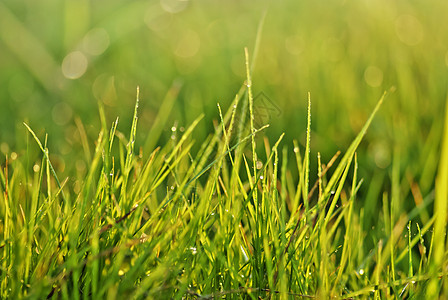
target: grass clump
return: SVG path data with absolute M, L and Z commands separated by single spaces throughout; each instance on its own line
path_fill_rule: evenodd
M 247 80 L 225 115 L 218 104 L 219 122 L 215 123 L 214 132 L 193 152 L 195 128 L 203 117 L 199 117 L 178 137 L 173 134 L 173 141 L 156 148 L 151 146 L 161 133 L 160 124 L 150 133 L 149 152 L 135 149 L 138 120 L 139 90 L 129 138 L 117 130 L 118 119 L 109 126 L 100 104 L 101 127 L 92 157 L 85 157 L 89 162 L 88 170 L 77 193 L 66 186 L 70 179 L 59 179 L 47 148 L 48 138 L 40 139 L 30 126 L 25 125 L 30 134 L 27 152 L 22 156 L 7 157 L 0 173 L 2 191 L 0 204 L 2 240 L 0 246 L 1 259 L 0 288 L 2 298 L 107 299 L 121 298 L 146 299 L 278 298 L 282 299 L 299 298 L 372 298 L 376 299 L 434 297 L 444 292 L 439 278 L 446 260 L 443 235 L 445 224 L 446 175 L 442 165 L 435 202 L 441 211 L 424 224 L 414 223 L 412 213 L 399 212 L 399 199 L 394 190 L 399 189 L 399 179 L 392 180 L 391 193 L 383 191 L 383 210 L 377 218 L 376 228 L 383 228 L 382 235 L 370 236 L 376 243 L 370 250 L 364 243 L 370 228 L 363 228 L 364 216 L 371 212 L 357 209 L 358 191 L 363 181 L 358 175 L 357 149 L 386 95 L 382 96 L 362 129 L 341 157 L 337 154 L 326 163 L 319 153 L 310 153 L 311 125 L 311 100 L 309 94 L 305 146 L 302 150 L 295 141 L 292 149 L 282 143 L 283 134 L 273 143 L 266 138 L 260 140 L 259 135 L 268 125 L 255 129 L 251 74 L 246 50 Z M 29 161 L 35 140 L 43 157 L 36 163 Z M 315 154 L 319 160 L 316 167 L 310 166 L 310 158 Z M 310 173 L 317 175 L 317 182 L 310 182 Z M 440 164 L 446 164 L 446 148 Z M 296 169 L 290 169 L 291 159 L 295 161 Z M 249 112 L 249 121 L 244 118 L 247 108 Z M 417 206 L 414 216 L 423 210 Z M 431 233 L 434 223 L 436 236 Z

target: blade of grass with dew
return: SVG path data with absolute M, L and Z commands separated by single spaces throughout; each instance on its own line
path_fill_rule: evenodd
M 435 214 L 425 225 L 420 231 L 419 229 L 419 235 L 415 237 L 410 241 L 409 245 L 412 249 L 420 240 L 421 242 L 421 238 L 425 233 L 429 232 L 432 228 L 436 219 L 436 218 Z M 403 249 L 400 255 L 396 258 L 395 263 L 397 263 L 397 264 L 403 259 L 406 257 L 406 254 L 409 254 L 408 249 Z
M 279 279 L 280 283 L 279 285 L 280 291 L 287 291 L 287 273 L 284 255 L 283 254 L 287 246 L 286 233 L 286 229 L 287 221 L 286 223 L 287 205 L 286 201 L 287 197 L 287 176 L 288 154 L 288 150 L 287 146 L 284 146 L 282 152 L 281 180 L 280 201 L 281 199 L 280 206 L 280 244 L 279 249 L 277 253 L 277 269 L 275 274 L 274 275 L 274 282 Z M 280 270 L 279 273 L 277 270 Z
M 138 117 L 139 95 L 139 87 L 137 87 L 136 101 L 135 104 L 133 117 L 132 122 L 130 135 L 128 144 L 126 146 L 126 158 L 125 163 L 124 170 L 122 170 L 123 174 L 123 182 L 121 186 L 122 188 L 120 193 L 120 197 L 119 202 L 120 205 L 124 211 L 128 211 L 132 205 L 130 203 L 131 199 L 127 199 L 127 195 L 126 190 L 129 178 L 129 174 L 131 170 L 134 154 L 135 139 L 137 127 Z
M 259 22 L 255 39 L 255 43 L 254 48 L 252 54 L 252 60 L 249 68 L 248 63 L 249 65 L 248 52 L 247 48 L 245 48 L 246 64 L 246 78 L 247 74 L 251 74 L 254 70 L 258 55 L 261 43 L 261 39 L 265 20 L 267 14 L 267 10 L 265 10 Z M 242 107 L 240 118 L 241 118 L 241 122 L 239 122 L 239 126 L 237 129 L 237 140 L 242 139 L 244 133 L 245 125 L 245 118 L 247 114 L 247 106 L 250 105 L 250 100 L 248 96 L 248 101 L 244 101 Z M 236 154 L 235 167 L 235 173 L 239 173 L 241 161 L 241 156 L 243 149 L 238 149 Z M 248 93 L 247 84 L 249 83 L 246 81 L 241 87 L 235 99 L 238 100 L 242 98 L 244 93 Z
M 203 115 L 202 115 L 196 119 L 190 127 L 186 130 L 178 144 L 176 144 L 176 145 L 169 156 L 165 159 L 165 164 L 158 174 L 154 181 L 153 185 L 149 191 L 151 193 L 155 188 L 161 184 L 165 177 L 169 174 L 168 165 L 179 150 L 187 139 L 192 133 L 193 129 L 196 127 L 199 122 L 203 117 Z
M 344 236 L 344 246 L 343 246 L 341 258 L 337 275 L 333 289 L 333 293 L 335 293 L 337 289 L 337 285 L 340 281 L 342 277 L 346 265 L 350 265 L 351 255 L 351 247 L 350 238 L 352 235 L 352 226 L 353 219 L 352 221 L 353 209 L 353 203 L 355 199 L 357 182 L 358 166 L 357 156 L 355 152 L 354 172 L 352 184 L 351 197 L 352 200 L 349 203 L 348 211 L 345 211 L 346 220 L 345 224 L 346 228 L 346 232 Z
M 254 107 L 252 91 L 252 83 L 250 70 L 249 63 L 249 57 L 248 50 L 249 49 L 245 48 L 245 52 L 246 74 L 246 80 L 247 88 L 249 103 L 249 112 L 251 140 L 252 149 L 253 171 L 253 175 L 255 179 L 256 174 L 257 166 L 256 168 L 257 162 L 256 144 L 255 139 L 254 114 Z M 257 194 L 257 189 L 254 189 L 254 201 L 256 202 L 258 201 Z M 257 203 L 255 207 L 258 207 Z
M 293 151 L 295 155 L 297 165 L 297 169 L 299 176 L 299 181 L 296 188 L 296 191 L 292 206 L 292 210 L 295 214 L 299 206 L 300 196 L 302 195 L 303 183 L 303 170 L 302 159 L 299 146 L 296 140 L 295 139 L 293 143 L 294 147 Z M 288 225 L 291 226 L 292 222 L 294 222 L 291 217 L 289 221 L 288 220 Z
M 307 218 L 309 211 L 309 198 L 308 200 L 309 187 L 310 157 L 309 158 L 310 153 L 311 129 L 311 97 L 309 92 L 308 95 L 307 124 L 306 137 L 306 142 L 304 158 L 303 165 L 303 170 L 302 168 L 303 175 L 300 177 L 304 178 L 303 180 L 303 186 L 302 190 L 303 194 L 303 200 L 305 209 L 306 223 L 311 221 Z
M 331 191 L 335 186 L 336 182 L 343 176 L 345 182 L 345 176 L 344 178 L 343 171 L 346 177 L 349 166 L 356 150 L 361 142 L 369 127 L 374 117 L 379 109 L 385 98 L 388 92 L 384 92 L 365 124 L 348 149 L 345 155 L 344 155 L 334 173 L 330 179 L 324 192 L 323 197 L 327 198 Z M 338 193 L 337 191 L 330 205 L 327 215 L 331 216 L 338 200 L 340 192 L 342 189 L 342 183 Z M 329 221 L 327 218 L 326 223 Z

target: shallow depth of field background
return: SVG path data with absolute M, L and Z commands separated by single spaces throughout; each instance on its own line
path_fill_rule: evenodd
M 81 179 L 86 170 L 80 138 L 76 124 L 84 123 L 90 141 L 94 140 L 99 133 L 98 100 L 104 104 L 110 122 L 120 116 L 119 131 L 129 132 L 137 88 L 140 85 L 140 112 L 137 146 L 143 144 L 166 94 L 174 83 L 181 87 L 175 105 L 170 112 L 161 143 L 170 139 L 170 126 L 186 127 L 203 112 L 205 117 L 195 134 L 199 145 L 213 129 L 213 120 L 219 120 L 217 101 L 226 109 L 245 80 L 244 46 L 252 53 L 259 23 L 266 12 L 258 55 L 253 72 L 253 88 L 255 96 L 262 91 L 279 109 L 279 113 L 269 115 L 270 128 L 264 133 L 273 140 L 286 131 L 285 144 L 292 148 L 292 140 L 305 141 L 307 92 L 311 92 L 312 108 L 312 158 L 320 151 L 325 162 L 338 150 L 344 151 L 364 123 L 383 91 L 393 89 L 372 125 L 358 153 L 361 177 L 367 182 L 361 190 L 362 197 L 380 199 L 384 189 L 388 189 L 393 161 L 399 162 L 402 201 L 412 207 L 433 190 L 438 160 L 447 87 L 448 59 L 448 1 L 348 1 L 338 0 L 316 1 L 195 1 L 53 0 L 31 1 L 2 0 L 0 4 L 0 147 L 3 156 L 14 151 L 19 155 L 25 155 L 27 140 L 24 120 L 42 137 L 48 132 L 51 157 L 61 177 L 77 174 Z M 368 226 L 379 205 L 366 208 Z M 379 201 L 367 201 L 372 206 Z

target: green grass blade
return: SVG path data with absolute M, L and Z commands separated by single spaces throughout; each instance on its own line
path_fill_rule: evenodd
M 50 170 L 60 190 L 62 187 L 57 175 L 49 158 L 48 154 L 48 150 L 42 146 L 42 144 L 32 129 L 25 123 L 23 123 L 28 130 L 32 135 L 35 140 L 39 146 L 39 147 L 44 155 L 48 164 Z M 64 201 L 65 203 L 66 201 L 66 199 L 64 195 L 63 191 L 61 191 L 61 195 Z
M 448 204 L 447 202 L 448 196 L 448 105 L 446 105 L 444 132 L 442 142 L 442 146 L 437 177 L 436 180 L 436 197 L 434 205 L 435 218 L 434 231 L 434 245 L 433 256 L 431 259 L 431 270 L 433 274 L 436 274 L 443 266 L 445 256 L 446 238 L 446 228 Z M 435 275 L 430 281 L 428 286 L 426 295 L 428 299 L 435 299 L 439 297 L 440 281 Z

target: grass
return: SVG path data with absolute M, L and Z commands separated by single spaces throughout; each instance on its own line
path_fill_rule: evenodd
M 193 152 L 194 132 L 203 116 L 199 117 L 178 137 L 177 128 L 173 128 L 172 142 L 144 151 L 135 148 L 138 125 L 139 89 L 128 137 L 117 130 L 118 119 L 108 126 L 103 107 L 99 106 L 101 126 L 85 177 L 79 178 L 80 190 L 76 194 L 65 186 L 70 179 L 58 178 L 47 147 L 49 136 L 40 137 L 25 123 L 28 134 L 27 151 L 24 155 L 10 154 L 0 172 L 2 187 L 0 210 L 2 214 L 1 273 L 1 298 L 113 299 L 118 298 L 148 299 L 277 298 L 334 298 L 341 299 L 364 298 L 413 298 L 447 296 L 444 283 L 446 261 L 444 236 L 446 219 L 446 146 L 442 150 L 441 166 L 436 187 L 436 214 L 421 226 L 413 220 L 412 213 L 403 212 L 400 200 L 399 155 L 394 156 L 391 191 L 383 190 L 383 210 L 376 219 L 375 226 L 382 228 L 382 235 L 373 234 L 363 225 L 367 211 L 357 209 L 358 193 L 363 181 L 358 175 L 357 149 L 386 96 L 382 96 L 356 137 L 340 158 L 338 152 L 330 162 L 323 162 L 321 155 L 310 152 L 311 130 L 311 98 L 308 94 L 308 106 L 305 148 L 301 150 L 298 144 L 289 145 L 282 143 L 283 135 L 273 142 L 256 137 L 267 127 L 255 128 L 249 55 L 246 48 L 247 80 L 224 115 L 219 104 L 213 133 Z M 30 154 L 36 146 L 42 152 L 40 161 L 30 161 Z M 374 245 L 368 252 L 364 244 L 367 235 L 374 240 Z M 310 163 L 311 156 L 316 156 L 318 164 L 314 168 Z M 295 159 L 296 170 L 290 170 L 290 157 Z M 415 206 L 416 214 L 426 211 L 424 207 Z M 317 183 L 310 182 L 310 173 L 317 176 Z M 245 106 L 249 106 L 249 118 L 242 112 Z M 156 122 L 155 134 L 161 133 Z M 164 118 L 162 109 L 158 118 Z
M 0 3 L 0 242 L 0 298 L 19 299 L 175 298 L 180 299 L 244 298 L 325 299 L 441 299 L 448 298 L 446 279 L 447 144 L 446 69 L 448 62 L 445 16 L 447 5 L 444 1 L 411 2 L 365 1 L 295 1 L 250 3 L 173 1 L 111 0 L 105 5 L 90 1 L 42 1 L 37 4 L 6 0 Z

